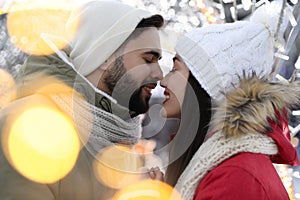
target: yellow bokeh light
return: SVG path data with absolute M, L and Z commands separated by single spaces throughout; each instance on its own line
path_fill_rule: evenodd
M 49 96 L 55 94 L 63 94 L 65 99 L 63 100 L 66 102 L 70 109 L 68 109 L 70 113 L 65 113 L 72 121 L 74 125 L 78 128 L 78 135 L 80 139 L 81 145 L 82 148 L 87 143 L 90 136 L 93 124 L 91 123 L 93 122 L 92 118 L 93 118 L 91 110 L 87 110 L 90 109 L 87 107 L 83 109 L 85 109 L 84 122 L 81 115 L 81 111 L 82 107 L 78 106 L 75 102 L 81 101 L 82 102 L 86 101 L 84 97 L 79 93 L 75 90 L 62 82 L 50 77 L 46 78 L 45 76 L 47 84 L 45 84 L 36 91 L 36 94 L 42 94 L 46 96 Z M 41 83 L 38 84 L 41 85 Z
M 72 16 L 77 14 L 72 13 L 70 8 L 56 8 L 52 6 L 48 6 L 40 7 L 35 6 L 29 7 L 27 6 L 22 9 L 23 4 L 21 5 L 15 5 L 18 9 L 11 8 L 7 18 L 7 26 L 10 37 L 15 46 L 19 48 L 23 51 L 29 54 L 40 55 L 48 55 L 53 53 L 57 50 L 59 50 L 65 47 L 75 34 L 78 22 Z
M 15 97 L 16 93 L 15 86 L 15 82 L 12 76 L 6 71 L 0 68 L 0 109 L 5 106 Z
M 91 110 L 87 107 L 84 108 L 85 113 L 82 115 L 82 108 L 79 104 L 83 104 L 87 103 L 85 98 L 82 94 L 78 92 L 73 88 L 54 77 L 48 75 L 40 74 L 36 74 L 31 76 L 26 77 L 26 79 L 21 86 L 22 86 L 22 89 L 18 91 L 18 98 L 26 97 L 34 95 L 41 95 L 53 100 L 52 97 L 59 98 L 59 103 L 63 103 L 60 105 L 49 105 L 54 107 L 58 106 L 64 113 L 74 124 L 81 142 L 81 148 L 88 142 L 93 124 L 93 118 Z
M 112 188 L 120 189 L 130 184 L 138 181 L 144 178 L 145 174 L 146 173 L 142 172 L 143 162 L 141 155 L 134 152 L 129 147 L 122 145 L 113 145 L 104 149 L 97 157 L 94 163 L 94 171 L 97 176 L 98 180 L 102 183 Z
M 114 196 L 113 200 L 183 200 L 183 199 L 178 192 L 169 185 L 163 182 L 156 180 L 147 179 L 133 184 L 129 185 L 121 190 Z
M 77 0 L 32 0 L 21 0 L 15 1 L 11 0 L 7 0 L 7 2 L 3 2 L 2 5 L 2 7 L 0 7 L 0 14 L 2 14 L 14 11 L 18 11 L 26 9 L 38 8 L 42 7 L 53 8 L 57 9 L 58 8 L 71 8 L 75 6 Z M 0 4 L 1 6 L 1 2 Z
M 31 180 L 41 183 L 54 183 L 69 173 L 75 164 L 79 153 L 80 146 L 80 142 L 75 129 L 70 120 L 57 110 L 51 107 L 34 106 L 30 106 L 18 115 L 15 119 L 11 121 L 10 129 L 7 133 L 3 135 L 3 143 L 4 150 L 8 159 L 12 165 L 22 175 Z

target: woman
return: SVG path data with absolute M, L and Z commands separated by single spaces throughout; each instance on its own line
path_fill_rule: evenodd
M 176 137 L 172 140 L 171 144 L 169 160 L 170 165 L 168 167 L 166 172 L 165 181 L 174 187 L 180 175 L 183 171 L 194 154 L 203 142 L 208 129 L 208 124 L 211 117 L 211 99 L 207 93 L 199 84 L 193 75 L 191 74 L 179 55 L 176 55 L 173 59 L 173 67 L 169 74 L 161 81 L 160 85 L 166 89 L 164 93 L 167 97 L 163 104 L 163 109 L 161 113 L 163 117 L 188 119 L 190 120 L 182 120 L 176 134 Z M 189 134 L 187 134 L 187 129 Z
M 212 25 L 204 28 L 196 29 L 182 37 L 178 42 L 175 48 L 177 52 L 171 72 L 161 81 L 161 85 L 166 88 L 166 99 L 161 115 L 168 117 L 181 117 L 181 126 L 194 118 L 184 116 L 186 101 L 190 81 L 194 79 L 199 85 L 190 87 L 198 87 L 200 91 L 205 90 L 210 97 L 203 98 L 207 103 L 211 97 L 211 104 L 204 105 L 204 111 L 200 110 L 200 121 L 205 119 L 211 122 L 201 124 L 197 130 L 203 130 L 201 134 L 197 134 L 190 144 L 185 142 L 183 147 L 180 142 L 191 134 L 193 130 L 179 128 L 172 145 L 170 152 L 171 157 L 181 148 L 186 149 L 186 145 L 190 145 L 184 158 L 181 157 L 169 166 L 166 172 L 166 180 L 180 192 L 185 200 L 192 199 L 200 200 L 205 199 L 267 199 L 271 200 L 278 199 L 290 199 L 272 163 L 281 163 L 293 165 L 299 164 L 297 154 L 290 142 L 287 116 L 289 109 L 300 102 L 300 85 L 276 83 L 267 79 L 271 75 L 273 60 L 273 54 L 275 29 L 265 24 L 254 22 L 237 22 L 232 24 Z M 201 112 L 208 113 L 212 110 L 212 117 Z M 193 150 L 194 146 L 201 146 L 197 151 Z M 177 87 L 183 88 L 186 84 L 186 91 Z M 175 77 L 182 77 L 181 82 Z M 195 113 L 198 108 L 194 106 L 195 111 L 190 113 Z M 183 159 L 193 157 L 190 161 Z M 184 83 L 186 76 L 189 81 Z M 180 104 L 183 108 L 180 114 Z M 206 135 L 205 141 L 203 142 L 204 135 Z M 185 92 L 184 101 L 182 96 Z M 175 166 L 176 161 L 179 165 Z M 170 105 L 173 101 L 174 105 Z

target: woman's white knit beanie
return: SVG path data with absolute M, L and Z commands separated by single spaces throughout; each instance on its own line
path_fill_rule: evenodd
M 253 17 L 253 21 L 239 21 L 234 23 L 211 25 L 206 27 L 198 28 L 186 34 L 180 38 L 175 48 L 176 52 L 180 55 L 192 73 L 201 85 L 213 99 L 220 100 L 224 99 L 224 93 L 238 83 L 240 77 L 242 77 L 244 72 L 247 74 L 254 72 L 260 76 L 268 76 L 271 72 L 274 59 L 274 48 L 275 40 L 274 35 L 279 17 L 278 13 L 274 14 L 274 6 L 270 10 L 265 7 L 257 10 Z M 266 13 L 268 17 L 270 18 L 266 20 Z M 265 12 L 272 12 L 268 14 Z
M 70 61 L 81 75 L 85 76 L 91 73 L 107 60 L 122 44 L 130 35 L 134 30 L 138 23 L 143 19 L 152 16 L 149 12 L 126 5 L 116 1 L 103 1 L 95 0 L 84 4 L 80 12 L 76 17 L 79 17 L 79 23 L 77 32 L 70 44 L 71 49 L 69 53 L 69 57 Z

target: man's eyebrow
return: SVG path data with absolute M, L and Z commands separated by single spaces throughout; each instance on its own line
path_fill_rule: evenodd
M 150 54 L 157 58 L 158 60 L 162 58 L 161 54 L 157 51 L 152 50 L 150 51 L 144 52 L 144 54 Z

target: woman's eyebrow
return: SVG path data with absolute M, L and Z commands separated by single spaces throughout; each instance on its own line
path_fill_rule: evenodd
M 176 56 L 175 55 L 172 59 L 174 63 L 176 60 L 178 60 L 180 59 Z

